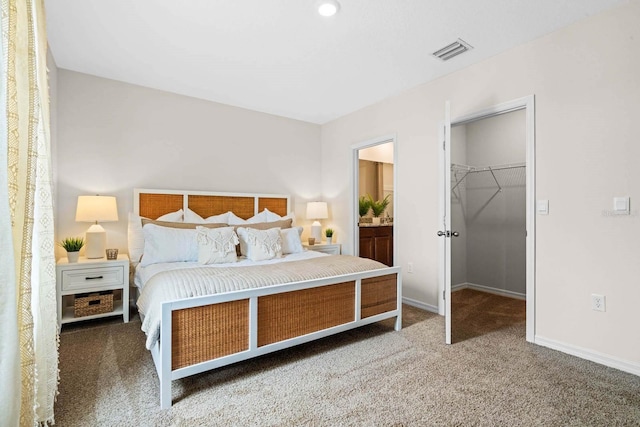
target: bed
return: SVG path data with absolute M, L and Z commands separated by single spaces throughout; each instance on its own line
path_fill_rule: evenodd
M 172 263 L 142 266 L 137 264 L 140 258 L 132 257 L 136 285 L 142 289 L 138 301 L 149 348 L 159 377 L 161 408 L 168 408 L 172 405 L 171 385 L 172 381 L 386 319 L 395 318 L 395 330 L 401 329 L 401 276 L 399 267 L 388 267 L 374 261 L 343 255 L 329 255 L 308 251 L 284 256 L 282 262 L 262 261 L 248 264 L 243 260 L 232 265 L 203 266 L 192 262 Z M 290 199 L 287 195 L 230 193 L 144 189 L 134 189 L 134 215 L 154 219 L 182 211 L 183 221 L 187 221 L 186 211 L 199 218 L 227 218 L 227 224 L 233 224 L 226 214 L 231 211 L 239 222 L 271 215 L 265 223 L 254 221 L 256 229 L 274 231 L 270 223 L 291 224 Z M 240 282 L 240 290 L 229 290 L 229 282 Z M 148 221 L 155 225 L 164 225 L 160 222 Z

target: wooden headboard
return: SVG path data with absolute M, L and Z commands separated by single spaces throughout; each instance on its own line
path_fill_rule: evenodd
M 143 217 L 155 219 L 162 215 L 182 209 L 188 208 L 204 218 L 214 215 L 222 214 L 231 211 L 240 218 L 247 219 L 266 209 L 281 216 L 287 215 L 290 211 L 290 197 L 286 195 L 272 194 L 234 193 L 197 191 L 147 189 L 134 189 L 134 212 Z

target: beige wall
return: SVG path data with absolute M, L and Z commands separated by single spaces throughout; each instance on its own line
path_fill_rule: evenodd
M 640 112 L 640 2 L 633 2 L 585 20 L 552 34 L 329 123 L 322 127 L 322 170 L 323 192 L 333 207 L 337 232 L 345 236 L 353 234 L 353 222 L 350 217 L 351 177 L 351 145 L 388 134 L 397 134 L 398 199 L 396 226 L 398 233 L 398 264 L 404 267 L 404 296 L 432 307 L 438 306 L 438 217 L 439 156 L 438 125 L 444 118 L 444 102 L 451 99 L 453 118 L 534 93 L 536 105 L 536 123 L 537 199 L 550 199 L 550 215 L 537 217 L 536 252 L 536 307 L 535 332 L 538 339 L 558 343 L 576 353 L 604 354 L 609 360 L 620 360 L 640 373 L 640 335 L 633 333 L 633 325 L 640 325 L 640 287 L 638 283 L 640 275 L 640 211 L 633 206 L 631 216 L 610 216 L 613 196 L 631 196 L 632 206 L 640 204 L 640 150 L 636 122 Z M 591 311 L 590 296 L 593 292 L 606 295 L 607 312 Z M 414 274 L 406 273 L 407 262 L 414 263 Z M 348 241 L 345 250 L 350 254 L 353 245 Z
M 126 235 L 127 214 L 133 209 L 133 187 L 291 194 L 299 224 L 305 225 L 305 201 L 320 197 L 320 126 L 303 122 L 132 85 L 61 69 L 58 73 L 58 121 L 57 174 L 58 202 L 57 206 L 58 236 L 83 235 L 89 224 L 74 222 L 77 195 L 98 193 L 117 196 L 119 222 L 102 224 L 107 231 L 107 245 L 125 250 L 127 246 Z

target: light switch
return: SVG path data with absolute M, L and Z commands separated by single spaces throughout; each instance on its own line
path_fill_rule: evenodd
M 547 200 L 538 200 L 537 203 L 537 212 L 541 215 L 548 215 L 549 213 L 549 201 Z
M 626 214 L 630 214 L 630 201 L 629 197 L 614 197 L 613 206 L 614 213 L 622 215 Z

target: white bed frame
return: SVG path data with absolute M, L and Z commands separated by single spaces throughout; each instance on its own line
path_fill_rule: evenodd
M 382 269 L 293 283 L 178 300 L 162 303 L 160 338 L 151 351 L 160 381 L 160 398 L 161 408 L 168 408 L 172 405 L 171 383 L 175 380 L 287 348 L 386 319 L 395 318 L 394 330 L 399 331 L 402 325 L 402 292 L 400 267 L 388 267 Z M 355 289 L 355 304 L 353 310 L 353 320 L 336 326 L 266 345 L 258 346 L 258 299 L 265 296 L 316 288 L 353 281 Z M 249 346 L 246 350 L 176 369 L 172 369 L 172 315 L 173 311 L 242 300 L 249 300 Z M 382 313 L 362 318 L 362 280 L 395 274 L 396 295 L 395 308 Z M 134 205 L 135 213 L 139 212 L 139 197 L 140 193 L 184 194 L 185 198 L 184 207 L 188 207 L 186 199 L 188 194 L 238 196 L 257 196 L 253 194 L 226 193 L 134 189 Z M 287 208 L 290 200 L 288 196 L 261 194 L 260 197 L 287 197 Z

